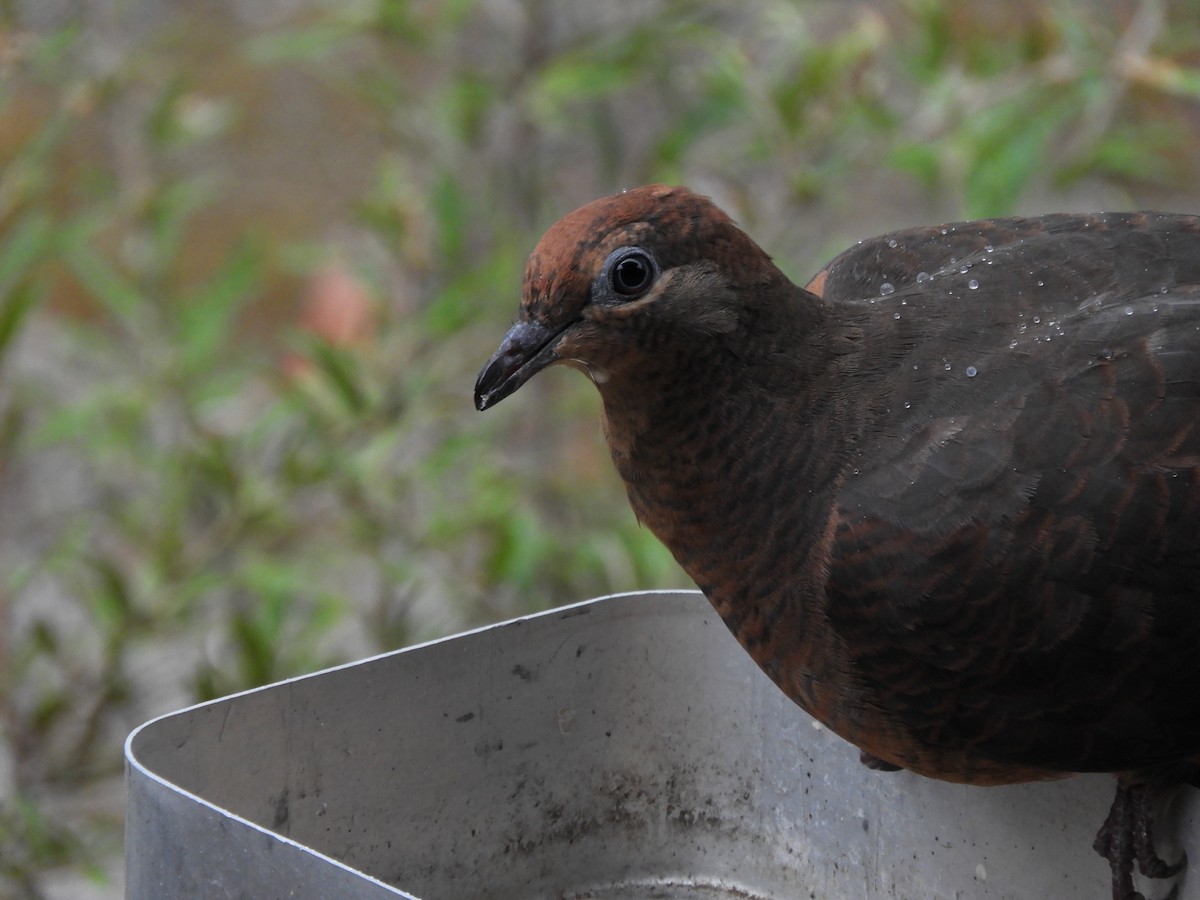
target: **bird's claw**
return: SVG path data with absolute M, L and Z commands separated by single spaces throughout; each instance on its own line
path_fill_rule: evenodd
M 1119 779 L 1115 796 L 1107 817 L 1093 844 L 1095 851 L 1109 861 L 1113 879 L 1113 900 L 1147 900 L 1133 887 L 1132 874 L 1135 861 L 1139 871 L 1147 877 L 1156 879 L 1171 878 L 1186 868 L 1187 858 L 1184 853 L 1176 863 L 1168 863 L 1159 856 L 1154 845 L 1154 819 L 1158 800 L 1177 785 L 1177 781 L 1147 781 L 1138 783 Z M 1175 900 L 1179 892 L 1176 884 L 1162 900 Z

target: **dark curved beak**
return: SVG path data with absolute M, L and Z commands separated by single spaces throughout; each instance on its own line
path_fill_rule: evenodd
M 504 338 L 496 352 L 482 369 L 475 385 L 475 406 L 481 412 L 513 393 L 537 372 L 559 359 L 552 346 L 554 340 L 561 332 L 534 321 L 522 321 L 513 325 Z

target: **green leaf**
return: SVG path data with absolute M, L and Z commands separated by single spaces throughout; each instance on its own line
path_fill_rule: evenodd
M 323 341 L 314 339 L 308 342 L 310 355 L 348 411 L 356 415 L 364 413 L 369 405 L 368 393 L 363 382 L 363 374 L 353 355 L 348 351 Z
M 554 59 L 539 75 L 536 88 L 536 98 L 544 109 L 556 111 L 573 102 L 606 96 L 630 84 L 638 74 L 637 69 L 626 58 L 604 59 L 590 59 L 575 54 Z
M 91 246 L 86 236 L 78 234 L 64 245 L 64 257 L 68 266 L 91 296 L 115 319 L 131 329 L 136 330 L 136 322 L 144 301 L 141 291 L 115 268 Z
M 941 157 L 936 148 L 928 144 L 909 143 L 897 145 L 889 155 L 888 161 L 894 168 L 912 175 L 927 191 L 936 188 L 940 182 L 942 165 Z
M 432 192 L 431 203 L 438 231 L 438 247 L 444 261 L 443 265 L 450 271 L 456 270 L 463 264 L 465 257 L 466 240 L 472 215 L 470 206 L 467 201 L 458 178 L 452 171 L 443 171 L 437 178 Z
M 264 628 L 260 618 L 246 611 L 240 611 L 234 614 L 230 623 L 231 636 L 238 655 L 238 660 L 242 676 L 246 686 L 256 686 L 268 683 L 273 680 L 274 672 L 275 644 L 274 635 Z
M 193 214 L 203 207 L 211 192 L 211 182 L 203 177 L 196 177 L 171 183 L 155 193 L 146 207 L 144 215 L 154 242 L 151 265 L 142 269 L 158 275 L 166 274 L 181 256 L 188 224 Z
M 1190 152 L 1188 130 L 1177 121 L 1164 120 L 1116 127 L 1064 167 L 1055 180 L 1055 185 L 1066 185 L 1076 179 L 1097 173 L 1131 181 L 1169 186 L 1185 177 L 1173 163 L 1182 155 Z
M 44 257 L 54 234 L 52 218 L 44 210 L 37 210 L 23 217 L 18 225 L 10 230 L 6 239 L 0 247 L 0 295 L 5 292 L 18 282 L 28 277 L 29 271 Z
M 247 299 L 258 290 L 262 276 L 262 257 L 256 247 L 247 242 L 241 242 L 217 272 L 207 281 L 182 300 L 178 314 L 178 340 L 183 350 L 184 367 L 202 369 L 209 365 L 223 348 L 239 312 Z
M 912 68 L 919 80 L 930 82 L 943 77 L 954 48 L 954 38 L 949 9 L 941 0 L 911 0 L 906 4 L 909 14 L 914 20 L 917 45 L 899 57 Z
M 112 559 L 105 557 L 96 557 L 88 560 L 89 565 L 98 578 L 99 582 L 98 589 L 91 594 L 90 601 L 91 608 L 110 631 L 126 626 L 134 616 L 134 604 L 130 587 L 123 571 Z
M 4 358 L 10 345 L 16 336 L 31 310 L 38 304 L 41 294 L 33 285 L 24 285 L 9 292 L 0 309 L 0 361 Z
M 529 101 L 536 116 L 545 120 L 559 122 L 568 108 L 581 102 L 607 97 L 631 85 L 651 72 L 653 63 L 659 59 L 661 35 L 652 28 L 643 27 L 620 35 L 616 38 L 598 45 L 590 42 L 582 49 L 553 56 L 535 75 L 530 85 Z M 683 33 L 672 33 L 671 38 L 682 41 L 686 38 Z
M 1165 93 L 1189 99 L 1200 99 L 1200 68 L 1191 67 L 1164 60 L 1158 60 L 1149 64 L 1144 79 Z
M 1044 172 L 1052 159 L 1051 142 L 1069 118 L 1077 114 L 1078 97 L 1073 92 L 1063 91 L 1057 97 L 1038 104 L 1022 98 L 990 108 L 978 117 L 967 137 L 970 160 L 964 183 L 964 197 L 967 216 L 982 217 L 1008 214 L 1014 209 L 1022 193 L 1035 175 Z
M 269 66 L 292 61 L 320 62 L 339 50 L 346 43 L 357 37 L 358 30 L 355 22 L 347 20 L 327 22 L 308 27 L 266 33 L 247 43 L 246 56 L 257 65 Z
M 528 510 L 516 507 L 496 523 L 497 528 L 493 550 L 488 560 L 488 573 L 494 583 L 528 587 L 534 583 L 540 560 L 545 559 L 548 542 L 536 516 Z
M 478 142 L 483 133 L 484 127 L 497 101 L 497 85 L 478 74 L 468 73 L 457 78 L 450 86 L 443 105 L 446 110 L 446 118 L 452 123 L 455 132 L 461 140 L 473 144 Z
M 425 311 L 422 324 L 430 338 L 445 338 L 457 332 L 474 320 L 483 304 L 513 293 L 520 287 L 521 255 L 513 241 L 504 240 L 499 242 L 489 257 L 474 267 L 461 271 L 434 297 Z
M 657 145 L 656 154 L 661 165 L 676 166 L 681 164 L 686 154 L 703 136 L 734 121 L 746 105 L 745 73 L 746 61 L 741 54 L 730 51 L 719 55 L 705 78 L 705 90 L 697 103 L 687 110 L 675 126 L 666 132 Z

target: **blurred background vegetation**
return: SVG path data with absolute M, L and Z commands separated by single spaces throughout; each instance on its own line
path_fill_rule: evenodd
M 688 584 L 668 556 L 634 521 L 599 436 L 597 399 L 586 380 L 564 371 L 537 379 L 500 412 L 478 417 L 471 407 L 472 380 L 515 312 L 524 257 L 546 225 L 586 199 L 652 180 L 686 183 L 717 198 L 798 281 L 853 240 L 896 227 L 971 216 L 1103 208 L 1200 209 L 1200 10 L 1198 0 L 819 0 L 574 2 L 563 0 L 0 0 L 0 897 L 120 897 L 122 739 L 140 721 L 196 701 L 484 623 L 617 590 Z

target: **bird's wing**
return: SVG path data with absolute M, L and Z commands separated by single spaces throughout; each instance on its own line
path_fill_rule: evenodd
M 1050 767 L 1116 769 L 1125 760 L 1169 759 L 1200 750 L 1200 571 L 1200 275 L 1200 239 L 1192 232 L 1192 256 L 1183 259 L 1175 237 L 1100 239 L 1069 228 L 1055 236 L 1044 224 L 1029 237 L 989 245 L 1003 262 L 978 273 L 978 287 L 963 289 L 957 269 L 901 283 L 910 310 L 956 309 L 939 291 L 960 291 L 962 306 L 912 336 L 900 354 L 878 436 L 863 443 L 859 470 L 848 474 L 838 492 L 828 587 L 830 621 L 846 642 L 857 678 L 929 745 L 963 749 L 995 761 Z M 1075 294 L 1059 305 L 1025 303 L 1021 295 L 1073 269 Z M 862 284 L 851 255 L 830 266 L 824 289 Z M 1061 257 L 1064 240 L 1088 252 Z
M 1028 218 L 1017 217 L 968 221 L 900 230 L 864 240 L 835 257 L 811 278 L 805 289 L 823 297 L 846 300 L 875 297 L 925 283 L 936 276 L 958 274 L 976 278 L 1003 259 L 1008 279 L 1023 282 L 1029 290 L 1040 286 L 1039 299 L 1069 304 L 1073 297 L 1124 289 L 1136 295 L 1158 287 L 1200 282 L 1200 261 L 1194 249 L 1200 229 L 1200 217 L 1148 212 L 1143 213 L 1059 214 Z

